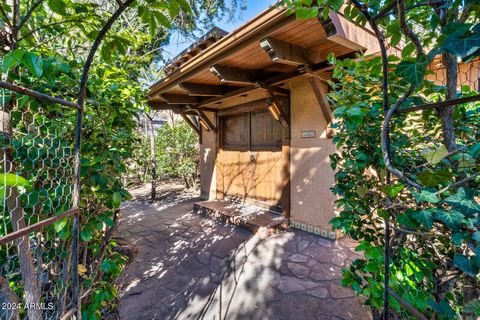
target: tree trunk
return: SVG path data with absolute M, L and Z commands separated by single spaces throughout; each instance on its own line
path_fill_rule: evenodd
M 453 152 L 457 150 L 456 138 L 454 129 L 453 116 L 455 106 L 451 106 L 447 107 L 439 108 L 437 111 L 442 123 L 443 142 L 448 152 Z M 458 78 L 458 64 L 457 60 L 455 56 L 448 53 L 443 54 L 443 60 L 445 64 L 446 76 L 446 101 L 456 99 L 457 84 Z
M 155 144 L 155 139 L 153 123 L 153 117 L 149 117 L 149 123 L 148 121 L 149 129 L 150 144 L 151 162 L 151 201 L 155 200 L 156 194 L 156 165 Z

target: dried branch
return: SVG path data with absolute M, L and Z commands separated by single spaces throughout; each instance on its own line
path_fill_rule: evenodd
M 23 87 L 8 82 L 0 81 L 0 88 L 2 88 L 19 93 L 25 95 L 41 100 L 59 104 L 76 109 L 80 109 L 79 105 L 65 100 L 61 98 L 52 96 L 42 93 Z

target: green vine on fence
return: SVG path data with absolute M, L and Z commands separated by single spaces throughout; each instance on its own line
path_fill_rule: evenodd
M 391 309 L 400 317 L 414 317 L 406 311 L 406 305 L 429 318 L 448 319 L 458 317 L 473 319 L 480 315 L 480 245 L 480 200 L 479 196 L 480 140 L 480 102 L 448 103 L 460 97 L 475 97 L 478 93 L 472 82 L 466 83 L 459 64 L 467 66 L 480 55 L 480 7 L 477 1 L 370 1 L 363 3 L 356 1 L 327 1 L 283 1 L 300 19 L 322 15 L 327 19 L 330 8 L 341 12 L 348 18 L 375 31 L 381 45 L 386 40 L 384 60 L 380 54 L 341 60 L 329 55 L 329 62 L 334 66 L 329 97 L 334 106 L 335 121 L 332 125 L 336 133 L 333 141 L 339 151 L 330 157 L 336 181 L 331 190 L 338 196 L 337 205 L 340 214 L 331 221 L 332 225 L 360 243 L 356 250 L 363 253 L 364 258 L 356 260 L 349 269 L 344 270 L 342 283 L 353 288 L 358 294 L 364 296 L 378 318 L 382 317 L 385 293 L 385 220 L 391 224 L 389 248 L 389 287 L 393 294 L 386 294 Z M 443 74 L 433 70 L 439 64 L 443 67 Z M 441 101 L 445 106 L 428 106 Z

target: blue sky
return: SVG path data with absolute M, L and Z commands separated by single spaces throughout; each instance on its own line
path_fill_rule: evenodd
M 246 10 L 236 14 L 234 21 L 230 21 L 226 18 L 222 20 L 215 21 L 215 25 L 220 28 L 228 32 L 233 31 L 241 25 L 255 16 L 275 3 L 277 1 L 271 0 L 246 0 Z M 174 35 L 171 39 L 170 44 L 164 47 L 164 57 L 168 60 L 174 57 L 179 53 L 195 41 L 192 39 L 186 39 L 178 35 Z

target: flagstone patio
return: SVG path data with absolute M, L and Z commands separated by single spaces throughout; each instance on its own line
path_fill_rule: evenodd
M 359 301 L 352 290 L 340 286 L 341 270 L 355 258 L 354 243 L 347 240 L 331 241 L 297 230 L 290 230 L 266 237 L 193 213 L 193 203 L 199 200 L 174 190 L 155 203 L 138 200 L 127 203 L 122 210 L 123 219 L 117 235 L 136 247 L 136 253 L 119 280 L 120 291 L 119 311 L 121 319 L 278 319 L 371 319 L 370 313 Z

